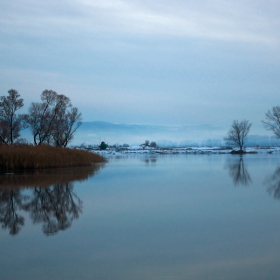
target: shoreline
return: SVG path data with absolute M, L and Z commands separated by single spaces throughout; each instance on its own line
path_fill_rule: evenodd
M 248 154 L 276 154 L 280 153 L 280 147 L 246 147 L 245 152 L 241 153 L 236 152 L 237 150 L 219 147 L 195 147 L 161 148 L 156 148 L 146 147 L 144 148 L 140 146 L 131 146 L 133 147 L 117 149 L 119 148 L 109 148 L 105 150 L 89 149 L 93 153 L 104 156 L 110 155 L 114 155 L 119 156 L 117 155 L 134 154 L 181 154 L 229 154 L 238 155 L 240 156 Z

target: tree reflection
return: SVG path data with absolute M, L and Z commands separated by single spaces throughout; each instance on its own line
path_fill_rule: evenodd
M 34 188 L 32 191 L 32 197 L 31 201 L 24 206 L 24 209 L 29 212 L 31 218 L 34 223 L 43 223 L 42 229 L 44 233 L 48 235 L 57 233 L 60 230 L 64 230 L 70 227 L 73 220 L 78 218 L 80 213 L 82 212 L 82 201 L 78 197 L 73 191 L 74 187 L 72 183 L 60 184 L 59 183 L 51 187 L 45 188 Z
M 280 166 L 278 166 L 273 174 L 265 180 L 264 185 L 267 185 L 267 190 L 269 194 L 274 196 L 275 199 L 280 199 Z
M 5 190 L 3 189 L 1 190 L 0 191 L 0 222 L 2 226 L 2 228 L 7 229 L 8 227 L 10 235 L 14 235 L 18 234 L 24 224 L 24 218 L 16 212 L 22 208 L 22 202 L 24 201 L 24 197 L 20 191 L 9 190 Z
M 232 178 L 234 183 L 237 187 L 237 185 L 247 186 L 251 184 L 252 182 L 250 175 L 243 161 L 243 158 L 241 157 L 237 160 L 239 161 L 229 162 L 227 163 L 226 168 L 230 169 L 229 170 L 229 173 Z
M 18 213 L 24 211 L 29 214 L 32 221 L 36 224 L 42 224 L 42 229 L 45 235 L 52 235 L 57 233 L 70 227 L 74 219 L 77 219 L 82 212 L 82 202 L 78 196 L 74 193 L 74 186 L 73 182 L 79 180 L 84 180 L 96 173 L 103 165 L 99 165 L 92 168 L 83 168 L 59 170 L 53 170 L 31 173 L 15 174 L 7 176 L 5 175 L 0 176 L 0 222 L 3 229 L 9 229 L 9 233 L 13 235 L 17 234 L 24 225 L 24 217 Z
M 155 166 L 157 161 L 157 158 L 155 157 L 147 157 L 143 159 L 142 159 L 145 163 L 146 166 L 149 166 L 150 164 Z

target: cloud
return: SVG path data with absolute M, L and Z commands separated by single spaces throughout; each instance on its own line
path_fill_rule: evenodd
M 127 35 L 134 36 L 169 36 L 212 39 L 212 40 L 235 41 L 263 44 L 271 46 L 278 46 L 280 29 L 277 10 L 279 11 L 280 5 L 275 1 L 230 1 L 226 0 L 204 1 L 187 1 L 178 0 L 174 1 L 120 0 L 93 0 L 47 1 L 17 0 L 0 4 L 3 12 L 0 20 L 2 31 L 24 33 L 31 35 L 38 36 L 43 34 L 51 37 L 56 36 L 79 36 L 83 34 L 92 35 L 102 32 L 109 34 L 117 32 L 123 36 Z
M 55 90 L 70 97 L 74 105 L 81 109 L 85 120 L 102 120 L 118 122 L 161 124 L 218 123 L 230 125 L 232 120 L 239 117 L 248 119 L 254 123 L 259 122 L 265 111 L 278 103 L 279 87 L 279 33 L 280 27 L 279 12 L 280 2 L 276 1 L 206 0 L 197 1 L 191 0 L 156 0 L 152 1 L 144 0 L 64 0 L 58 1 L 26 0 L 0 1 L 1 16 L 0 21 L 0 29 L 1 91 L 3 95 L 11 88 L 16 88 L 26 99 L 26 103 L 38 100 L 41 92 L 46 88 Z

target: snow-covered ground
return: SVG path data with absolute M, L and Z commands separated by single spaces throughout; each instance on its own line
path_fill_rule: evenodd
M 104 156 L 109 155 L 114 155 L 135 154 L 228 154 L 232 152 L 232 149 L 223 148 L 219 147 L 188 147 L 182 148 L 184 147 L 176 148 L 157 148 L 138 146 L 131 146 L 127 148 L 109 148 L 105 150 L 100 150 L 96 149 L 92 150 L 93 152 Z M 280 147 L 246 147 L 246 153 L 260 153 L 265 154 L 280 153 Z

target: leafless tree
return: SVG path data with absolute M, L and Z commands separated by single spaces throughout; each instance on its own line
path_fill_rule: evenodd
M 245 144 L 245 139 L 248 134 L 252 124 L 247 120 L 243 120 L 239 122 L 238 120 L 234 120 L 232 124 L 232 126 L 228 133 L 228 136 L 223 139 L 230 145 L 232 145 L 232 144 L 239 147 L 240 151 L 243 152 L 244 142 Z
M 45 90 L 41 95 L 42 103 L 34 103 L 36 102 L 31 103 L 29 110 L 29 117 L 28 121 L 32 129 L 33 135 L 34 145 L 38 145 L 49 142 L 56 118 L 58 113 L 62 110 L 61 107 L 66 107 L 70 100 L 63 96 L 58 95 L 55 91 L 49 90 Z
M 81 114 L 75 106 L 73 109 L 70 99 L 64 95 L 58 95 L 55 91 L 49 90 L 45 90 L 41 95 L 42 103 L 38 103 L 32 102 L 29 111 L 29 117 L 28 121 L 32 129 L 34 144 L 39 145 L 43 143 L 66 147 L 69 141 L 73 139 L 73 136 L 77 129 L 81 124 Z
M 266 120 L 262 122 L 267 130 L 271 130 L 279 139 L 280 137 L 280 106 L 274 106 L 272 109 L 272 111 L 268 110 L 268 111 L 265 115 Z
M 74 134 L 81 124 L 81 113 L 79 113 L 78 108 L 74 107 L 70 108 L 68 112 L 60 114 L 59 115 L 55 123 L 52 135 L 53 140 L 55 145 L 58 146 L 66 147 L 69 142 L 73 139 Z
M 23 100 L 20 96 L 16 90 L 12 89 L 8 91 L 8 96 L 0 96 L 0 142 L 7 144 L 13 144 L 16 139 L 20 137 L 20 131 L 27 127 L 26 120 L 26 115 L 20 114 L 16 112 L 24 106 Z

